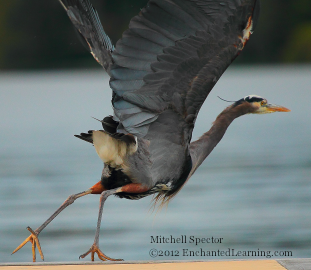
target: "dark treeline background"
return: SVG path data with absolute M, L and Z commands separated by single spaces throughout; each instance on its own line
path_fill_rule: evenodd
M 14 0 L 6 1 L 2 0 L 0 4 L 0 70 L 27 69 L 83 68 L 99 67 L 85 48 L 81 45 L 63 8 L 57 0 Z M 238 63 L 302 63 L 311 62 L 311 0 L 261 0 L 261 14 L 258 26 L 242 54 L 237 60 Z M 105 30 L 111 38 L 114 44 L 120 38 L 123 31 L 127 29 L 129 20 L 139 12 L 146 4 L 148 0 L 90 0 L 98 11 Z

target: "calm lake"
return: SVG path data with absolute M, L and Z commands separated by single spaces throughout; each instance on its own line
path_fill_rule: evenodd
M 223 139 L 191 179 L 167 207 L 158 212 L 150 210 L 152 196 L 136 201 L 109 197 L 105 205 L 100 240 L 100 249 L 109 256 L 129 260 L 169 260 L 263 259 L 271 256 L 284 259 L 285 250 L 295 258 L 311 256 L 311 121 L 310 113 L 311 89 L 311 66 L 249 66 L 243 68 L 231 67 L 223 76 L 207 99 L 197 119 L 193 139 L 197 139 L 203 132 L 207 131 L 218 114 L 229 104 L 218 99 L 217 95 L 228 100 L 237 100 L 249 94 L 256 94 L 266 98 L 269 102 L 287 107 L 292 112 L 261 115 L 247 115 L 235 120 L 228 130 Z M 27 245 L 16 254 L 10 254 L 29 234 L 25 227 L 37 228 L 56 210 L 69 195 L 85 190 L 99 181 L 103 165 L 91 145 L 72 136 L 102 126 L 90 116 L 101 119 L 111 113 L 111 91 L 108 85 L 108 78 L 102 70 L 86 71 L 36 72 L 38 73 L 0 73 L 0 183 L 0 262 L 32 262 L 31 245 Z M 89 250 L 94 238 L 100 196 L 90 195 L 79 199 L 58 216 L 39 236 L 46 261 L 79 261 L 79 255 Z M 154 243 L 151 239 L 169 238 L 169 242 L 182 236 L 186 235 L 186 243 Z M 190 237 L 222 239 L 220 243 L 191 243 Z M 201 253 L 217 250 L 227 252 L 222 256 L 208 256 Z M 249 256 L 239 251 L 257 251 Z M 194 256 L 188 256 L 194 250 Z

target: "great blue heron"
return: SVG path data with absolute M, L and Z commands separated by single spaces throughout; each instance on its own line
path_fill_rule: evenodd
M 89 47 L 91 53 L 111 77 L 113 116 L 105 117 L 101 122 L 104 130 L 93 130 L 75 136 L 94 145 L 97 153 L 104 163 L 104 168 L 99 182 L 85 191 L 70 196 L 53 215 L 34 231 L 28 227 L 31 234 L 13 253 L 17 251 L 29 241 L 32 245 L 33 261 L 35 261 L 35 248 L 38 247 L 42 259 L 44 260 L 38 238 L 39 234 L 59 213 L 78 198 L 88 194 L 101 194 L 97 226 L 94 243 L 89 250 L 79 257 L 85 258 L 90 252 L 92 261 L 96 252 L 101 260 L 119 260 L 110 258 L 100 251 L 98 244 L 103 207 L 107 197 L 113 194 L 121 198 L 138 199 L 156 193 L 155 201 L 162 199 L 162 203 L 168 202 L 183 186 L 222 138 L 231 122 L 236 118 L 245 114 L 262 114 L 289 110 L 283 107 L 269 104 L 266 99 L 252 94 L 235 102 L 228 107 L 217 117 L 210 130 L 201 136 L 198 140 L 191 142 L 192 133 L 198 113 L 207 96 L 231 62 L 240 54 L 255 27 L 259 13 L 259 0 L 150 0 L 145 8 L 130 21 L 129 29 L 125 31 L 115 48 L 103 29 L 95 9 L 88 0 L 59 0 L 65 9 L 72 22 Z

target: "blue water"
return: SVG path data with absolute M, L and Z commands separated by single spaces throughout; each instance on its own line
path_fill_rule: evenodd
M 184 256 L 184 250 L 225 251 L 232 248 L 236 251 L 292 251 L 292 257 L 310 257 L 311 235 L 311 146 L 310 91 L 311 79 L 310 66 L 229 68 L 207 99 L 200 113 L 193 136 L 194 140 L 208 130 L 215 118 L 228 104 L 218 99 L 217 95 L 229 100 L 237 100 L 249 94 L 257 94 L 266 98 L 270 102 L 290 108 L 293 112 L 264 115 L 247 115 L 235 120 L 220 143 L 192 178 L 168 207 L 158 212 L 149 210 L 151 206 L 151 196 L 135 202 L 110 196 L 105 205 L 99 246 L 108 256 L 130 260 L 161 260 L 165 259 L 188 260 L 260 258 L 264 260 L 265 256 L 239 257 Z M 97 182 L 101 176 L 102 163 L 91 145 L 73 137 L 74 134 L 100 128 L 100 124 L 90 116 L 101 118 L 112 113 L 110 100 L 111 92 L 108 87 L 108 78 L 100 71 L 59 72 L 37 73 L 0 73 L 0 185 L 0 262 L 17 262 L 32 261 L 30 243 L 14 255 L 9 255 L 29 234 L 25 228 L 29 226 L 35 229 L 71 194 L 85 190 Z M 56 218 L 39 236 L 46 261 L 77 261 L 80 254 L 88 250 L 93 242 L 97 218 L 99 196 L 91 195 L 79 199 Z M 186 235 L 188 243 L 151 243 L 151 236 L 171 237 L 176 238 Z M 223 238 L 220 244 L 205 243 L 197 245 L 189 242 L 191 236 L 199 238 Z M 170 251 L 162 254 L 176 254 L 180 256 L 160 256 L 153 258 L 148 254 L 151 249 Z

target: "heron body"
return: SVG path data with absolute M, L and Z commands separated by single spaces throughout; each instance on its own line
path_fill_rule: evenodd
M 173 195 L 186 180 L 192 168 L 191 154 L 189 149 L 195 121 L 199 110 L 208 94 L 225 70 L 240 52 L 249 38 L 252 28 L 256 24 L 259 2 L 253 1 L 244 1 L 243 5 L 232 2 L 202 1 L 162 1 L 150 1 L 140 14 L 132 19 L 129 26 L 114 48 L 110 42 L 106 42 L 105 54 L 102 53 L 103 49 L 97 49 L 99 37 L 92 38 L 93 31 L 89 29 L 84 16 L 92 18 L 89 11 L 93 9 L 87 1 L 63 1 L 69 16 L 76 27 L 84 37 L 89 33 L 86 39 L 91 51 L 110 75 L 110 86 L 113 92 L 112 97 L 114 116 L 105 118 L 102 122 L 104 130 L 110 134 L 132 134 L 137 140 L 137 152 L 124 155 L 121 171 L 135 183 L 139 183 L 148 189 L 148 193 L 158 185 L 164 187 L 163 196 Z M 115 188 L 117 181 L 114 177 L 110 181 L 105 175 L 102 180 L 104 189 L 109 181 Z M 109 39 L 105 33 L 96 31 L 102 35 L 101 41 Z M 108 164 L 108 171 L 117 169 Z M 113 174 L 123 178 L 122 173 Z M 108 148 L 103 141 L 103 148 Z M 108 58 L 109 49 L 112 52 Z M 144 194 L 137 194 L 138 198 Z M 125 146 L 122 151 L 126 153 Z M 106 164 L 106 160 L 101 157 Z
M 234 119 L 245 114 L 259 114 L 290 110 L 283 107 L 269 104 L 267 100 L 255 95 L 247 96 L 235 102 L 228 107 L 217 117 L 209 131 L 204 134 L 196 141 L 192 141 L 192 132 L 200 109 L 206 98 L 223 73 L 231 63 L 242 51 L 255 27 L 259 13 L 259 0 L 150 0 L 145 8 L 130 21 L 129 27 L 114 47 L 103 29 L 95 9 L 88 0 L 59 0 L 78 32 L 83 38 L 92 55 L 110 76 L 110 85 L 112 92 L 113 115 L 105 117 L 101 122 L 103 130 L 92 130 L 75 136 L 92 144 L 104 164 L 100 181 L 85 191 L 70 196 L 50 218 L 34 231 L 29 228 L 31 234 L 13 253 L 30 241 L 33 246 L 33 258 L 35 262 L 35 249 L 37 245 L 42 259 L 43 255 L 39 244 L 38 235 L 59 213 L 78 198 L 88 194 L 100 194 L 100 207 L 94 243 L 88 251 L 80 257 L 84 257 L 90 253 L 93 261 L 96 252 L 101 260 L 113 260 L 100 251 L 98 243 L 103 208 L 106 198 L 113 194 L 121 198 L 138 199 L 156 193 L 155 201 L 168 202 L 183 186 L 219 142 Z

